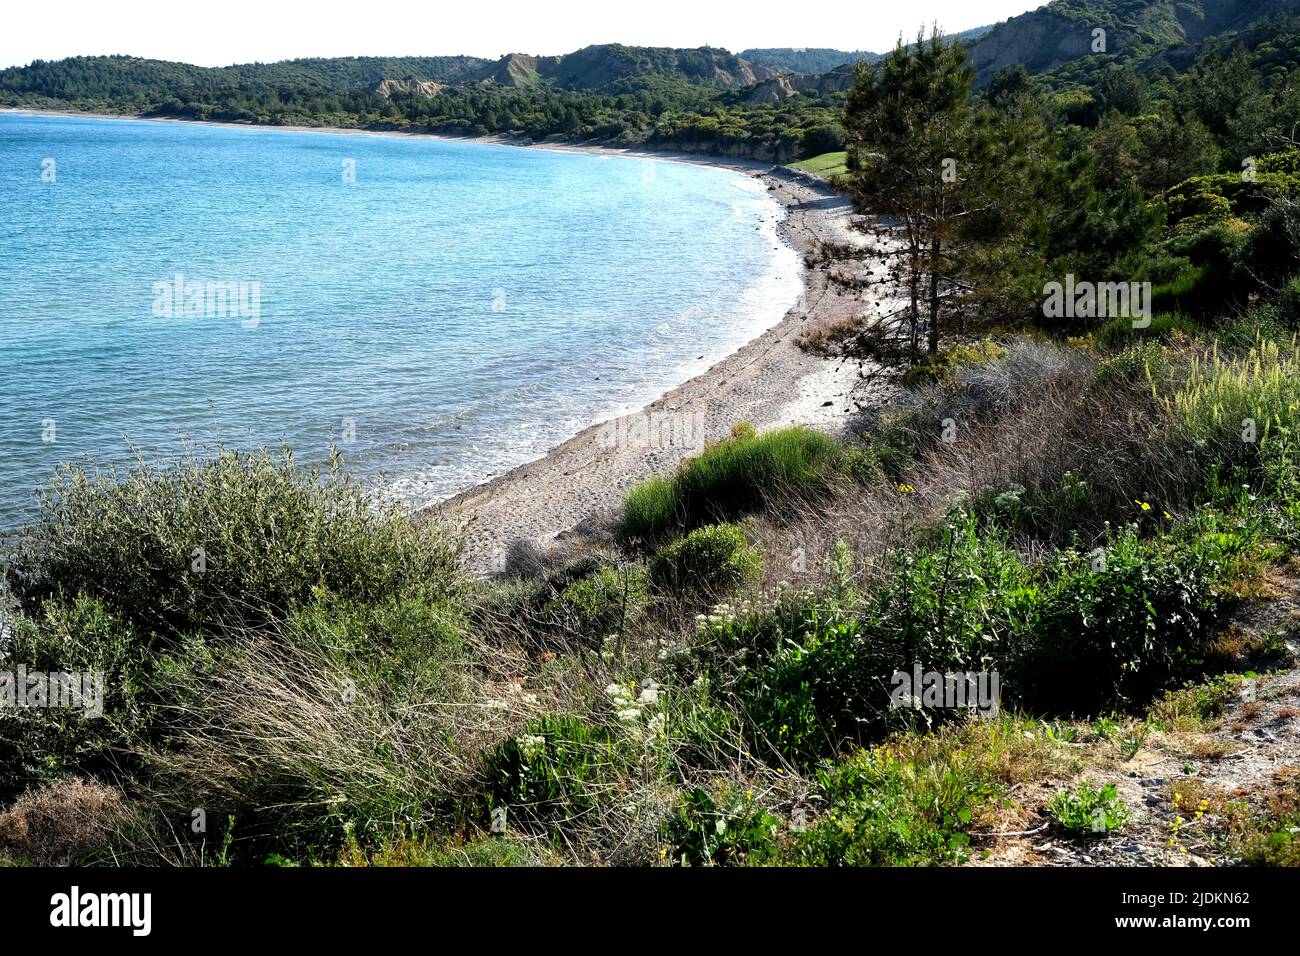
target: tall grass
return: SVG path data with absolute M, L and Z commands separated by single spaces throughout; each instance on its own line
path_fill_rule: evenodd
M 677 529 L 687 529 L 760 510 L 774 496 L 814 492 L 826 481 L 841 449 L 832 438 L 806 427 L 798 426 L 760 434 L 740 434 L 708 447 L 702 454 L 685 462 L 672 479 L 655 478 L 635 488 L 626 498 L 618 530 L 625 540 L 656 541 Z
M 1286 341 L 1259 341 L 1247 356 L 1224 358 L 1216 349 L 1206 357 L 1192 362 L 1184 383 L 1166 402 L 1189 444 L 1195 447 L 1207 447 L 1235 458 L 1267 443 L 1270 434 L 1278 428 L 1293 427 L 1300 416 L 1300 354 L 1297 350 L 1297 338 Z

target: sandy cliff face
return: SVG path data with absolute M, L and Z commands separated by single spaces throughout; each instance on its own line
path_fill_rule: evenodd
M 376 94 L 386 99 L 390 98 L 394 93 L 402 93 L 428 97 L 434 97 L 445 88 L 445 84 L 430 81 L 398 80 L 389 79 L 381 81 L 375 89 Z
M 1259 19 L 1283 13 L 1300 12 L 1300 0 L 1153 0 L 1140 6 L 1117 0 L 1069 0 L 1055 3 L 1008 20 L 968 46 L 978 85 L 984 85 L 1002 68 L 1022 63 L 1031 73 L 1049 72 L 1073 60 L 1093 54 L 1093 30 L 1099 27 L 1106 29 L 1106 53 L 1122 53 L 1139 44 L 1153 50 L 1194 47 L 1210 36 L 1242 30 Z
M 978 85 L 985 85 L 1001 68 L 1022 64 L 1032 73 L 1051 71 L 1068 61 L 1092 54 L 1092 26 L 1085 22 L 1061 16 L 1043 8 L 1010 20 L 971 45 L 969 52 Z M 1107 35 L 1108 50 L 1117 53 L 1125 39 Z
M 796 95 L 815 96 L 831 92 L 846 91 L 851 88 L 854 75 L 853 68 L 843 68 L 821 75 L 781 75 L 757 84 L 745 97 L 746 102 L 753 104 L 778 104 Z

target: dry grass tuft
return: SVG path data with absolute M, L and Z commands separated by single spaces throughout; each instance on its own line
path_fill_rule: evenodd
M 16 860 L 42 866 L 66 866 L 106 845 L 125 815 L 125 804 L 120 791 L 91 780 L 68 778 L 26 793 L 7 811 L 0 814 L 0 851 Z

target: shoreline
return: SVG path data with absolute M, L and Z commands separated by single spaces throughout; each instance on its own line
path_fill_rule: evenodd
M 684 459 L 698 453 L 704 443 L 723 439 L 742 421 L 762 431 L 801 423 L 836 435 L 845 433 L 852 410 L 884 401 L 886 385 L 867 381 L 860 362 L 808 352 L 798 343 L 802 336 L 864 314 L 887 315 L 906 294 L 892 282 L 885 259 L 866 248 L 873 238 L 852 228 L 858 218 L 846 197 L 767 167 L 768 172 L 750 172 L 786 210 L 777 234 L 804 259 L 821 241 L 855 245 L 863 271 L 876 285 L 889 287 L 890 294 L 858 293 L 837 283 L 834 263 L 815 262 L 802 268 L 803 293 L 780 321 L 704 371 L 636 411 L 593 424 L 537 458 L 417 512 L 447 518 L 463 537 L 467 569 L 482 574 L 504 570 L 507 550 L 520 539 L 545 552 L 562 544 L 604 540 L 628 490 L 650 477 L 669 475 Z
M 283 126 L 3 107 L 0 112 L 208 125 L 251 129 L 406 137 L 706 165 L 752 176 L 785 211 L 776 234 L 800 256 L 802 293 L 780 320 L 702 372 L 670 389 L 638 411 L 596 422 L 534 459 L 444 499 L 411 508 L 417 516 L 441 515 L 463 534 L 466 568 L 479 574 L 500 570 L 509 544 L 521 538 L 544 550 L 575 534 L 600 538 L 628 490 L 648 477 L 670 474 L 684 458 L 697 454 L 703 444 L 725 438 L 738 423 L 747 423 L 760 431 L 801 423 L 833 433 L 843 431 L 851 408 L 880 397 L 857 395 L 863 374 L 858 363 L 813 353 L 799 346 L 799 337 L 866 313 L 885 314 L 892 299 L 853 291 L 836 282 L 834 263 L 806 260 L 820 242 L 854 246 L 870 279 L 892 287 L 883 257 L 866 250 L 873 238 L 853 227 L 859 220 L 849 201 L 816 177 L 781 166 L 754 160 L 690 153 L 557 142 L 526 143 L 499 136 L 475 137 L 392 130 L 363 130 L 332 127 Z
M 752 175 L 775 168 L 779 165 L 741 157 L 731 157 L 677 150 L 657 150 L 644 147 L 617 147 L 595 142 L 575 143 L 558 139 L 538 142 L 496 134 L 481 136 L 450 134 L 398 129 L 386 130 L 329 126 L 279 125 L 212 120 L 195 120 L 172 117 L 157 117 L 140 114 L 121 114 L 67 110 L 0 106 L 0 114 L 7 113 L 34 116 L 46 115 L 79 118 L 169 123 L 241 129 L 407 138 L 531 149 L 615 156 L 697 164 Z M 811 174 L 799 174 L 815 180 Z

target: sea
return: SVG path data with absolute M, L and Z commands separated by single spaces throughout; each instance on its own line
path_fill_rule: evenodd
M 802 291 L 799 258 L 776 234 L 783 210 L 750 175 L 717 167 L 588 151 L 562 151 L 426 137 L 0 112 L 0 529 L 19 528 L 37 515 L 39 494 L 62 464 L 97 471 L 142 460 L 162 466 L 219 449 L 289 448 L 303 465 L 324 464 L 335 446 L 348 470 L 418 508 L 536 458 L 588 425 L 640 408 L 778 322 Z

